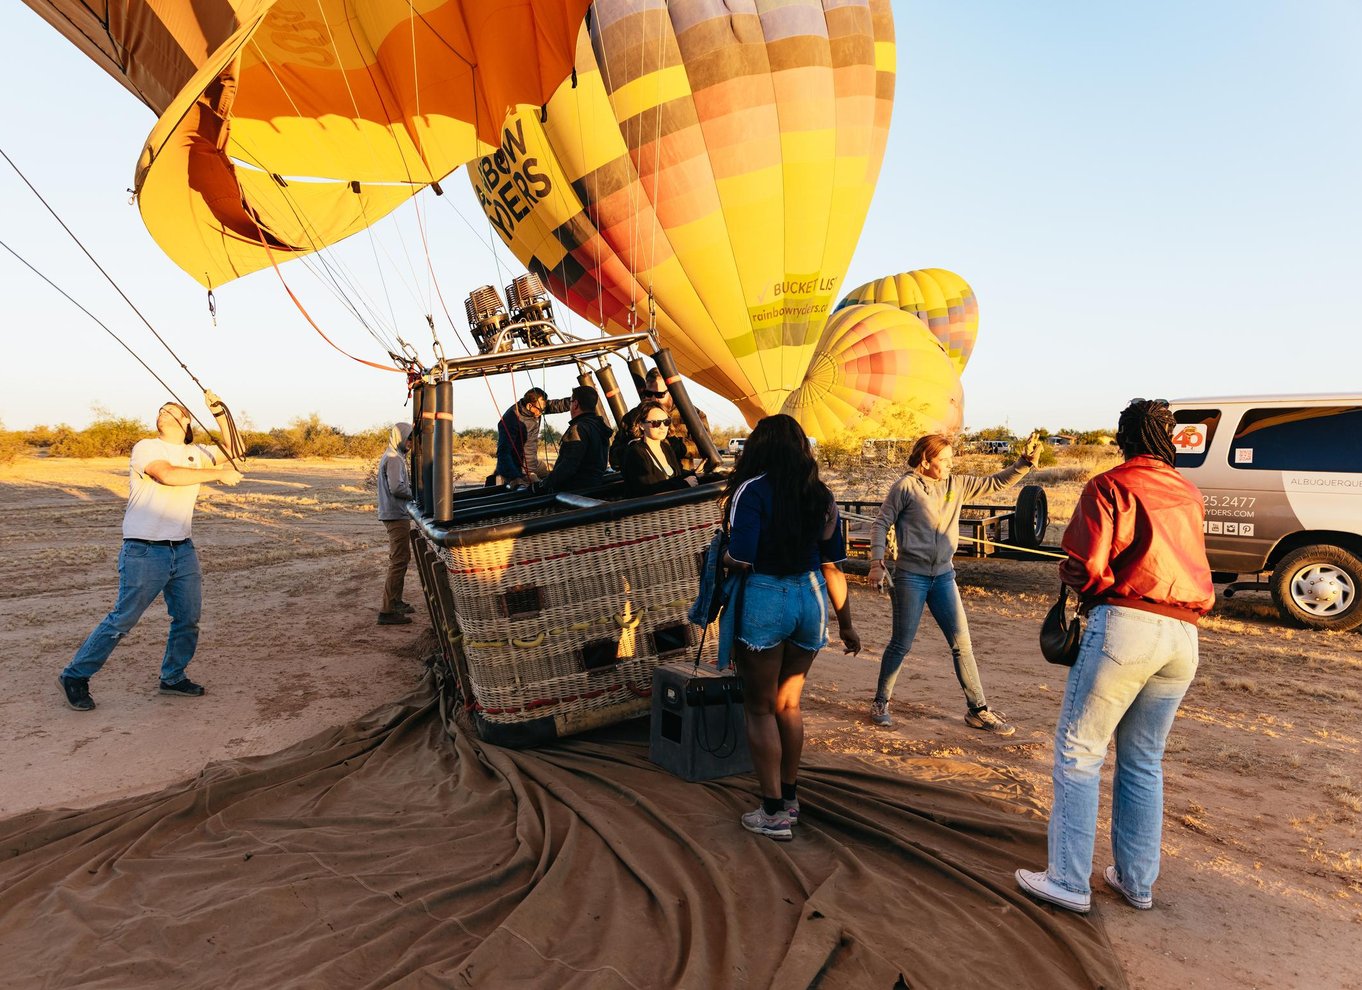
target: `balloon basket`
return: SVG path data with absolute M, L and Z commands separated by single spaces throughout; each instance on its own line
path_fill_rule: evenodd
M 465 714 L 483 741 L 511 747 L 533 746 L 649 713 L 654 669 L 661 663 L 694 658 L 700 630 L 688 623 L 687 612 L 695 595 L 699 562 L 720 519 L 721 483 L 636 499 L 608 500 L 623 491 L 617 483 L 580 495 L 532 496 L 521 493 L 468 488 L 455 494 L 454 522 L 443 526 L 417 515 L 413 541 L 422 583 L 441 649 L 437 669 L 445 708 Z M 705 645 L 706 659 L 713 661 L 718 647 L 710 636 Z

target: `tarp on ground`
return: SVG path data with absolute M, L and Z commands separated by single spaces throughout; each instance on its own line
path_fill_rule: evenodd
M 937 988 L 1005 984 L 1011 989 L 1126 986 L 1100 922 L 1037 905 L 1016 890 L 1011 871 L 1045 860 L 1044 824 L 1030 787 L 1002 774 L 955 760 L 905 760 L 897 773 L 814 753 L 800 787 L 804 814 L 794 842 L 776 843 L 744 832 L 736 819 L 753 804 L 750 776 L 699 784 L 684 783 L 647 761 L 646 720 L 532 751 L 499 750 L 458 729 L 448 735 L 431 694 L 422 693 L 270 756 L 213 764 L 190 782 L 89 810 L 33 812 L 0 824 L 0 985 L 30 987 L 244 988 L 248 987 L 691 988 Z

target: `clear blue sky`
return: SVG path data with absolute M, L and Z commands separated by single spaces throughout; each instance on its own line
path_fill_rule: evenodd
M 1101 427 L 1129 397 L 1362 389 L 1362 6 L 1354 0 L 1152 0 L 1144 4 L 897 1 L 898 82 L 890 142 L 874 204 L 845 285 L 912 268 L 946 267 L 969 279 L 981 303 L 981 335 L 964 381 L 967 426 Z M 272 273 L 261 272 L 218 291 L 218 326 L 209 321 L 202 289 L 158 253 L 125 191 L 153 115 L 24 6 L 7 2 L 0 9 L 6 56 L 0 63 L 0 141 L 206 384 L 262 429 L 311 412 L 349 430 L 404 417 L 400 379 L 350 363 L 326 346 L 288 303 Z M 0 418 L 9 429 L 64 422 L 84 426 L 94 405 L 148 421 L 164 396 L 158 385 L 94 324 L 0 251 L 4 339 L 0 375 Z M 190 383 L 0 161 L 0 235 L 120 332 L 187 399 L 198 400 Z M 459 174 L 445 184 L 452 194 L 429 206 L 437 269 L 456 320 L 468 288 L 505 283 L 518 268 L 506 253 L 498 271 L 467 184 Z M 296 263 L 289 278 L 347 347 L 376 357 L 373 343 Z M 458 426 L 489 425 L 514 393 L 506 380 L 460 386 Z M 410 339 L 428 353 L 422 286 L 390 273 L 387 286 Z M 410 212 L 387 224 L 377 249 L 393 256 L 390 272 L 409 272 L 401 246 L 419 244 Z M 350 257 L 385 309 L 369 242 L 359 237 Z M 701 401 L 718 423 L 741 422 L 728 402 L 708 395 Z M 566 374 L 547 383 L 555 393 L 570 384 Z M 447 325 L 441 333 L 448 351 L 458 351 Z

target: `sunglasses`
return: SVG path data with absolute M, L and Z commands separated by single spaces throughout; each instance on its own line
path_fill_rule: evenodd
M 645 423 L 648 428 L 655 428 L 664 427 L 669 425 L 669 420 L 646 420 Z
M 641 390 L 640 395 L 645 398 L 658 399 L 666 396 L 669 392 L 665 391 L 659 391 Z

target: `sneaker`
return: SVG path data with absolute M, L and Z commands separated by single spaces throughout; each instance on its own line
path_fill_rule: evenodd
M 762 807 L 758 808 L 741 816 L 741 824 L 748 830 L 779 841 L 787 841 L 793 839 L 792 820 L 785 810 L 773 815 L 767 815 Z
M 407 614 L 414 613 L 415 608 L 412 604 L 405 601 L 400 601 L 395 611 Z
M 888 727 L 892 725 L 892 719 L 888 712 L 888 702 L 876 699 L 872 703 L 870 718 L 873 724 Z
M 1122 882 L 1114 865 L 1105 867 L 1104 877 L 1108 885 L 1123 897 L 1134 908 L 1140 910 L 1149 910 L 1153 907 L 1152 895 L 1140 897 L 1132 893 Z
M 798 799 L 784 801 L 784 812 L 789 817 L 791 825 L 798 824 L 800 815 L 800 807 Z
M 158 694 L 175 697 L 202 697 L 205 693 L 204 687 L 193 682 L 188 677 L 174 684 L 169 684 L 162 679 L 159 683 Z
M 1015 727 L 1008 722 L 1004 714 L 985 708 L 977 711 L 968 711 L 964 720 L 971 727 L 991 732 L 1002 737 L 1011 736 L 1015 731 Z
M 1090 895 L 1074 893 L 1062 887 L 1049 878 L 1046 871 L 1036 872 L 1019 869 L 1015 871 L 1015 878 L 1018 885 L 1024 892 L 1044 902 L 1081 914 L 1087 914 L 1090 909 Z
M 401 611 L 395 611 L 391 612 L 379 612 L 378 617 L 377 624 L 382 625 L 399 625 L 410 624 L 414 621 L 409 615 Z
M 89 678 L 65 678 L 59 674 L 57 681 L 63 691 L 66 702 L 70 708 L 76 711 L 92 711 L 96 706 L 89 692 Z

